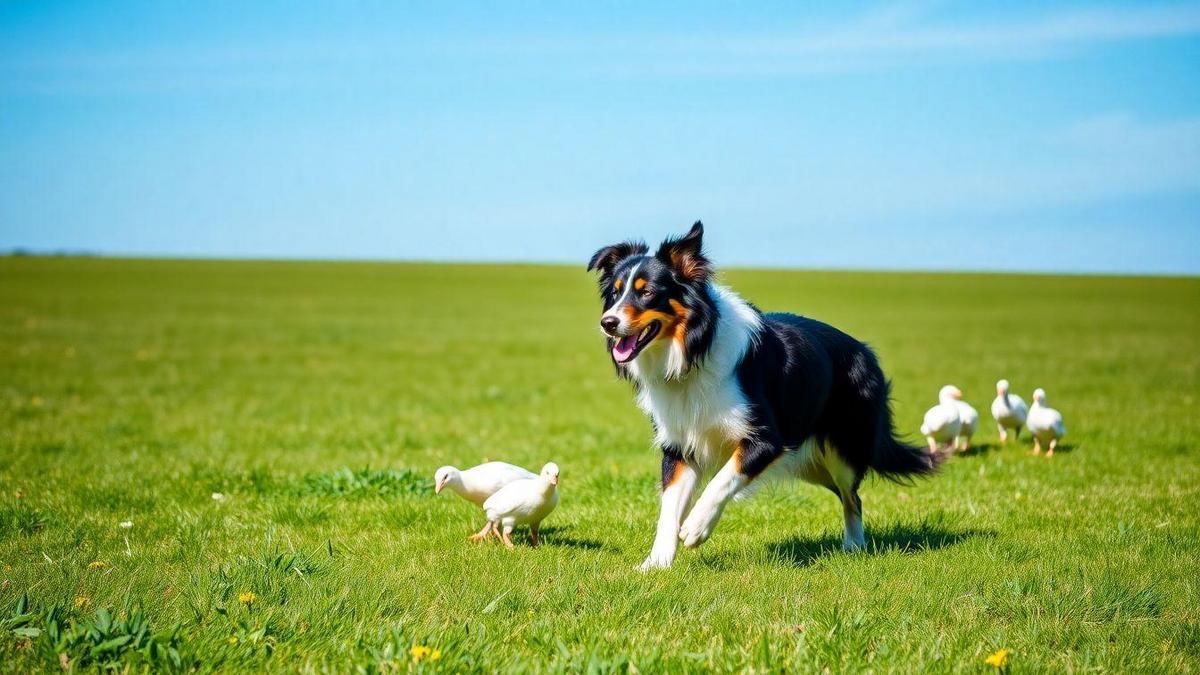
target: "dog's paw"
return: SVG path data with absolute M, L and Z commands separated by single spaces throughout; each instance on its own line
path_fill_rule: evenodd
M 694 548 L 699 546 L 709 539 L 716 521 L 713 513 L 709 510 L 698 506 L 692 510 L 688 517 L 680 527 L 679 538 L 685 547 Z
M 659 569 L 667 569 L 671 567 L 673 560 L 673 556 L 663 555 L 652 551 L 651 553 L 636 569 L 641 572 L 646 572 Z

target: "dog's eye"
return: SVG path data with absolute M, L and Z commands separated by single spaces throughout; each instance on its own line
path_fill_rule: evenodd
M 641 292 L 641 296 L 644 300 L 648 300 L 652 298 L 654 294 L 652 290 L 648 288 L 644 288 Z

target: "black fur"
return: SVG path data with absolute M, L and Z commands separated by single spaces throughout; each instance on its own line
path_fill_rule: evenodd
M 753 420 L 766 444 L 756 443 L 752 457 L 742 459 L 743 472 L 752 478 L 789 448 L 798 447 L 810 438 L 835 451 L 861 476 L 871 468 L 888 479 L 902 481 L 911 476 L 931 474 L 937 467 L 939 458 L 897 439 L 893 430 L 889 399 L 889 386 L 870 347 L 827 324 L 801 316 L 779 313 L 763 315 L 763 327 L 757 345 L 746 355 L 736 372 L 743 393 L 751 403 Z

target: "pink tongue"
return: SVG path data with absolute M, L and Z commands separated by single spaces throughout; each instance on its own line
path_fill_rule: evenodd
M 624 362 L 632 356 L 637 343 L 637 336 L 629 336 L 622 338 L 614 344 L 612 351 L 614 358 L 619 362 Z

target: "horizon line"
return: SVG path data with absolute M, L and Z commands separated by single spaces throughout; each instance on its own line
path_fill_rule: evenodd
M 98 259 L 116 261 L 260 262 L 269 263 L 314 263 L 423 265 L 579 267 L 582 271 L 586 264 L 558 259 L 410 258 L 287 256 L 222 254 L 120 253 L 65 249 L 57 250 L 37 250 L 12 247 L 0 252 L 0 259 Z M 717 266 L 718 271 L 724 270 L 766 272 L 822 272 L 826 273 L 958 275 L 1129 278 L 1200 280 L 1200 273 L 1156 271 L 1057 270 L 1035 269 L 899 267 L 807 266 L 784 266 L 773 264 L 734 263 Z

